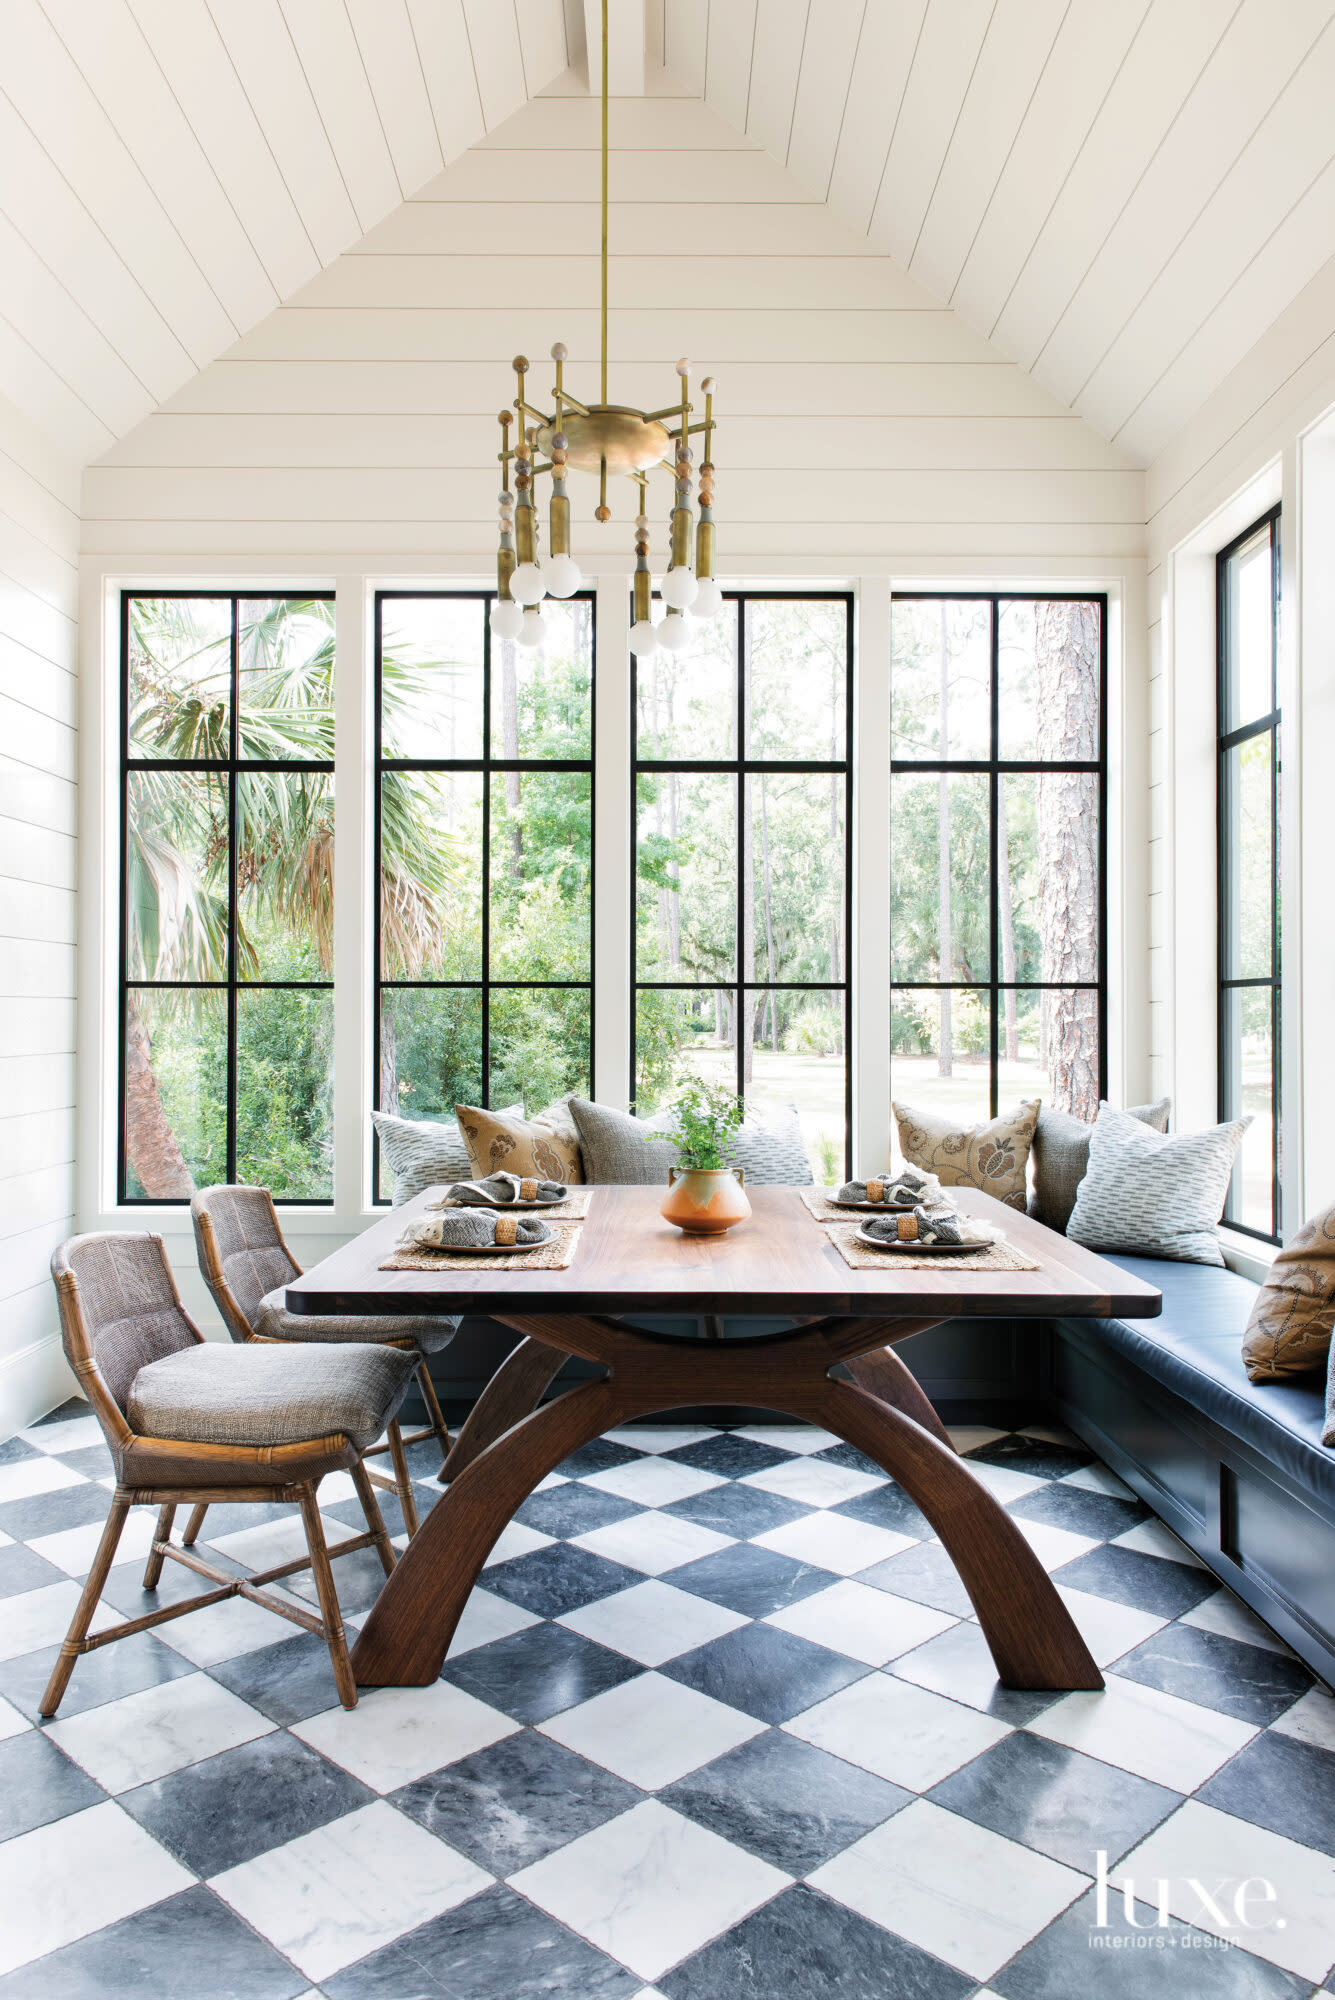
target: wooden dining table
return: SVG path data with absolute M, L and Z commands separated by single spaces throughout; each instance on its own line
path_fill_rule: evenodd
M 568 1268 L 462 1268 L 446 1254 L 430 1270 L 383 1270 L 405 1228 L 441 1191 L 431 1189 L 388 1215 L 287 1286 L 287 1307 L 298 1315 L 486 1315 L 522 1336 L 480 1397 L 441 1470 L 448 1487 L 411 1540 L 366 1619 L 351 1658 L 360 1685 L 427 1685 L 437 1677 L 469 1594 L 503 1529 L 536 1486 L 583 1444 L 635 1419 L 700 1405 L 760 1407 L 826 1429 L 868 1456 L 916 1502 L 958 1569 L 1006 1688 L 1098 1689 L 1103 1680 L 1075 1624 L 1020 1528 L 954 1448 L 942 1420 L 895 1349 L 918 1333 L 960 1316 L 1034 1322 L 1061 1317 L 1153 1317 L 1162 1309 L 1158 1290 L 977 1190 L 950 1190 L 961 1212 L 998 1225 L 1034 1270 L 961 1269 L 945 1256 L 928 1268 L 907 1267 L 888 1251 L 871 1269 L 851 1268 L 794 1186 L 748 1188 L 753 1215 L 723 1236 L 688 1236 L 662 1219 L 658 1186 L 596 1186 Z M 556 1375 L 573 1355 L 605 1371 L 545 1400 Z M 675 1324 L 651 1330 L 626 1324 L 626 1316 L 666 1317 Z

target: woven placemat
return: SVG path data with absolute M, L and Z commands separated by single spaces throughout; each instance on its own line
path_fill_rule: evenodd
M 581 1231 L 578 1223 L 562 1226 L 553 1240 L 527 1250 L 518 1250 L 507 1255 L 454 1253 L 421 1249 L 399 1249 L 377 1267 L 384 1271 L 499 1271 L 544 1269 L 555 1270 L 567 1268 L 573 1259 Z M 542 1219 L 551 1220 L 550 1210 Z
M 1041 1264 L 1023 1255 L 1008 1242 L 996 1243 L 966 1254 L 944 1256 L 931 1253 L 883 1252 L 857 1241 L 854 1231 L 858 1225 L 850 1226 L 846 1221 L 840 1226 L 826 1225 L 825 1231 L 848 1265 L 857 1269 L 885 1268 L 931 1269 L 945 1271 L 1031 1271 L 1043 1269 Z
M 536 1220 L 557 1221 L 564 1219 L 584 1219 L 587 1215 L 592 1189 L 587 1187 L 572 1190 L 565 1200 L 554 1206 L 530 1210 L 521 1208 L 511 1211 L 507 1206 L 483 1212 L 531 1214 Z M 434 1212 L 441 1210 L 468 1207 L 480 1207 L 480 1204 L 465 1204 L 441 1200 L 427 1203 L 428 1210 Z
M 846 1222 L 872 1214 L 872 1210 L 853 1210 L 835 1205 L 829 1198 L 830 1190 L 816 1186 L 800 1189 L 800 1198 L 803 1204 L 818 1222 Z M 890 1214 L 896 1211 L 887 1209 Z

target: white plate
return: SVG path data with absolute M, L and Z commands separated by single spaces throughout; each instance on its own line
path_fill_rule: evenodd
M 918 1241 L 895 1241 L 869 1235 L 862 1227 L 855 1232 L 857 1240 L 874 1249 L 895 1253 L 908 1253 L 932 1256 L 962 1255 L 990 1248 L 1002 1238 L 994 1237 L 982 1242 L 974 1242 L 959 1244 L 931 1244 Z

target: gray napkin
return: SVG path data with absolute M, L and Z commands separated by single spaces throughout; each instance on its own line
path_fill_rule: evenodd
M 919 1204 L 932 1195 L 939 1194 L 939 1183 L 934 1175 L 925 1174 L 910 1165 L 905 1165 L 896 1178 L 886 1177 L 882 1182 L 882 1200 L 888 1204 Z M 836 1189 L 836 1199 L 846 1202 L 868 1201 L 867 1182 L 853 1180 Z
M 452 1184 L 447 1190 L 445 1201 L 459 1205 L 490 1205 L 495 1202 L 510 1203 L 520 1200 L 521 1178 L 505 1171 L 485 1178 Z M 568 1190 L 564 1184 L 541 1179 L 536 1185 L 536 1199 L 556 1201 L 566 1198 Z
M 430 1213 L 409 1224 L 400 1240 L 399 1248 L 483 1248 L 496 1244 L 497 1223 L 502 1219 L 493 1212 L 477 1210 Z M 516 1248 L 532 1247 L 548 1240 L 547 1226 L 537 1219 L 513 1218 Z
M 930 1247 L 935 1244 L 953 1245 L 974 1242 L 982 1245 L 994 1241 L 992 1231 L 985 1232 L 946 1206 L 931 1208 L 920 1205 L 914 1209 L 912 1218 L 874 1217 L 863 1226 L 867 1236 L 893 1242 L 900 1240 L 899 1225 L 901 1220 L 918 1224 L 916 1238 L 910 1239 Z

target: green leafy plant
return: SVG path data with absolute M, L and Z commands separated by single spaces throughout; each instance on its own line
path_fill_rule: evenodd
M 743 1121 L 744 1103 L 724 1087 L 697 1081 L 687 1085 L 674 1101 L 675 1127 L 665 1134 L 655 1133 L 646 1138 L 646 1143 L 665 1137 L 676 1147 L 685 1168 L 717 1171 L 726 1168 L 731 1136 Z

